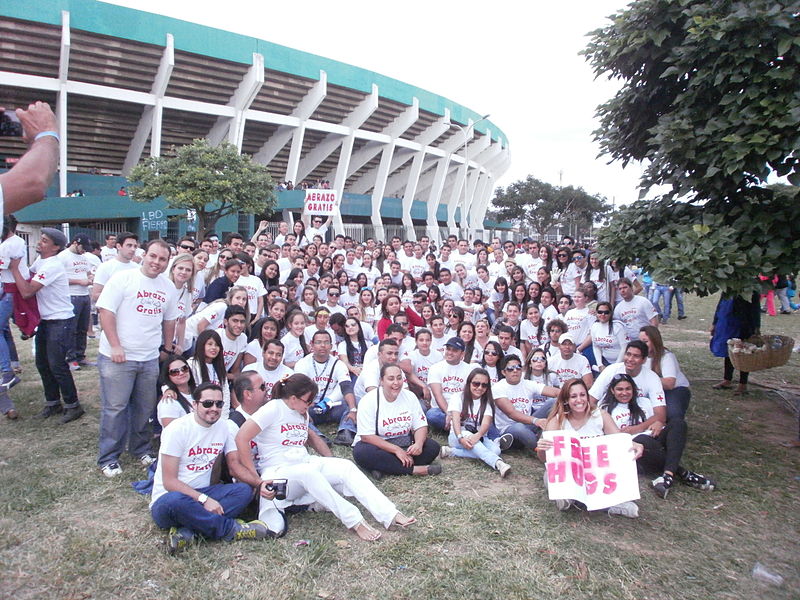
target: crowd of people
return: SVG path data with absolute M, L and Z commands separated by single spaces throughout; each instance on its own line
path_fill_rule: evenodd
M 59 229 L 43 228 L 36 261 L 28 267 L 16 241 L 13 218 L 6 218 L 0 255 L 2 277 L 13 282 L 21 300 L 36 297 L 41 318 L 36 336 L 36 363 L 45 388 L 44 419 L 59 414 L 66 423 L 84 414 L 70 370 L 95 366 L 86 356 L 86 336 L 96 309 L 100 332 L 98 360 L 101 406 L 97 466 L 109 478 L 122 474 L 121 457 L 125 451 L 153 474 L 151 513 L 159 527 L 170 528 L 169 545 L 176 552 L 200 536 L 207 539 L 258 539 L 285 534 L 287 512 L 329 510 L 365 541 L 381 536 L 348 498 L 355 498 L 383 527 L 409 527 L 415 519 L 402 513 L 372 482 L 388 475 L 438 476 L 445 458 L 473 458 L 505 478 L 512 472 L 513 449 L 547 455 L 542 431 L 568 429 L 587 437 L 622 431 L 631 433 L 640 471 L 653 475 L 653 490 L 665 498 L 677 480 L 699 489 L 713 489 L 715 482 L 682 466 L 690 388 L 674 354 L 666 349 L 658 327 L 663 317 L 643 295 L 635 273 L 566 238 L 556 248 L 533 241 L 469 241 L 451 235 L 437 250 L 429 239 L 357 242 L 340 234 L 327 241 L 330 218 L 316 216 L 281 225 L 274 240 L 262 221 L 249 241 L 237 233 L 180 238 L 174 245 L 158 238 L 142 245 L 132 232 L 109 234 L 99 249 L 82 234 L 69 241 Z M 4 393 L 19 381 L 0 343 Z M 609 513 L 637 517 L 635 502 L 610 507 Z M 332 444 L 352 447 L 352 461 L 332 457 Z M 153 427 L 160 438 L 160 453 L 153 453 Z M 557 506 L 565 511 L 581 503 L 558 500 Z M 225 462 L 221 479 L 212 475 L 218 462 Z M 236 518 L 247 510 L 257 518 L 247 522 Z

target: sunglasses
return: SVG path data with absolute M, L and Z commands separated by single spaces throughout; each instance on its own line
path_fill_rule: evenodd
M 518 371 L 522 369 L 522 366 L 520 365 L 512 365 L 514 366 L 509 366 L 504 369 L 509 372 L 513 372 Z
M 610 315 L 611 313 L 610 311 L 606 310 L 602 311 L 597 311 L 597 314 L 600 315 Z
M 335 297 L 339 297 L 340 295 L 340 293 L 333 293 L 329 292 L 328 295 L 328 296 Z
M 262 391 L 266 391 L 267 388 L 266 383 L 262 383 L 259 387 L 260 390 Z
M 196 248 L 192 245 L 180 244 L 180 248 L 187 250 L 192 250 L 192 251 Z
M 565 258 L 569 255 L 565 254 L 558 254 L 557 256 L 561 258 Z
M 209 400 L 203 400 L 197 402 L 207 409 L 211 408 L 215 406 L 216 408 L 221 409 L 224 407 L 224 401 L 222 400 L 217 401 Z
M 478 382 L 472 381 L 471 384 L 472 386 L 480 388 L 484 388 L 484 389 L 489 387 L 489 383 L 487 382 Z
M 485 354 L 483 355 L 494 356 L 498 356 L 498 353 L 493 351 L 487 351 L 483 353 Z
M 189 372 L 189 369 L 190 370 L 188 365 L 184 365 L 184 366 L 177 368 L 171 369 L 168 371 L 169 375 L 173 376 Z
M 537 356 L 532 358 L 531 357 L 531 362 L 546 362 L 546 358 L 545 357 Z
M 574 261 L 578 261 L 583 259 L 585 257 L 581 256 L 575 256 L 571 259 Z

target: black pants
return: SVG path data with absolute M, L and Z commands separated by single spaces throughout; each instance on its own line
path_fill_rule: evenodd
M 672 418 L 657 437 L 641 434 L 634 437 L 634 441 L 644 445 L 644 453 L 638 460 L 638 467 L 645 473 L 655 473 L 659 474 L 665 471 L 676 473 L 680 465 L 680 461 L 686 444 L 687 430 L 686 422 L 681 418 Z
M 43 384 L 46 405 L 51 406 L 61 405 L 62 400 L 66 408 L 74 408 L 79 404 L 76 387 L 66 360 L 67 351 L 71 342 L 71 336 L 74 331 L 74 317 L 61 320 L 42 320 L 39 324 L 35 339 L 35 348 L 36 352 L 35 363 Z
M 726 356 L 724 359 L 724 374 L 723 379 L 727 381 L 732 381 L 734 373 L 734 367 L 729 357 Z M 749 372 L 740 372 L 739 383 L 743 385 L 748 383 Z
M 366 470 L 374 470 L 393 475 L 411 474 L 414 467 L 404 467 L 400 461 L 394 454 L 379 448 L 374 445 L 360 441 L 353 447 L 353 458 L 358 466 Z M 421 454 L 413 457 L 414 466 L 429 465 L 438 457 L 440 450 L 440 444 L 434 440 L 427 438 L 424 443 Z

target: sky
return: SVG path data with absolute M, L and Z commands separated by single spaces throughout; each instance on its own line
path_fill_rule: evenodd
M 607 157 L 597 157 L 599 147 L 591 138 L 597 123 L 594 115 L 597 105 L 611 98 L 619 85 L 604 78 L 596 79 L 585 59 L 577 54 L 588 44 L 587 33 L 609 23 L 608 17 L 627 5 L 624 0 L 574 0 L 569 2 L 517 1 L 501 0 L 491 3 L 468 0 L 408 0 L 402 3 L 360 0 L 272 2 L 268 1 L 220 0 L 106 0 L 112 3 L 152 12 L 263 39 L 381 73 L 445 97 L 489 118 L 509 138 L 511 166 L 495 183 L 502 187 L 531 175 L 550 184 L 580 186 L 592 194 L 600 194 L 618 206 L 632 202 L 638 197 L 637 183 L 643 169 L 634 163 L 623 170 L 618 163 L 609 165 Z

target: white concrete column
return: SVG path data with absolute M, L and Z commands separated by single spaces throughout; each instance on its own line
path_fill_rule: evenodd
M 253 53 L 252 58 L 252 63 L 226 105 L 235 109 L 232 117 L 219 116 L 206 137 L 211 146 L 217 146 L 224 140 L 237 146 L 240 151 L 245 121 L 244 113 L 251 105 L 264 83 L 264 59 L 261 54 Z
M 62 25 L 59 61 L 59 84 L 57 96 L 56 112 L 58 119 L 59 136 L 60 140 L 59 147 L 59 164 L 58 168 L 59 178 L 59 196 L 63 197 L 67 195 L 67 175 L 68 171 L 67 156 L 68 141 L 67 136 L 68 111 L 67 90 L 67 83 L 70 57 L 71 42 L 70 33 L 70 13 L 66 11 L 61 11 Z

